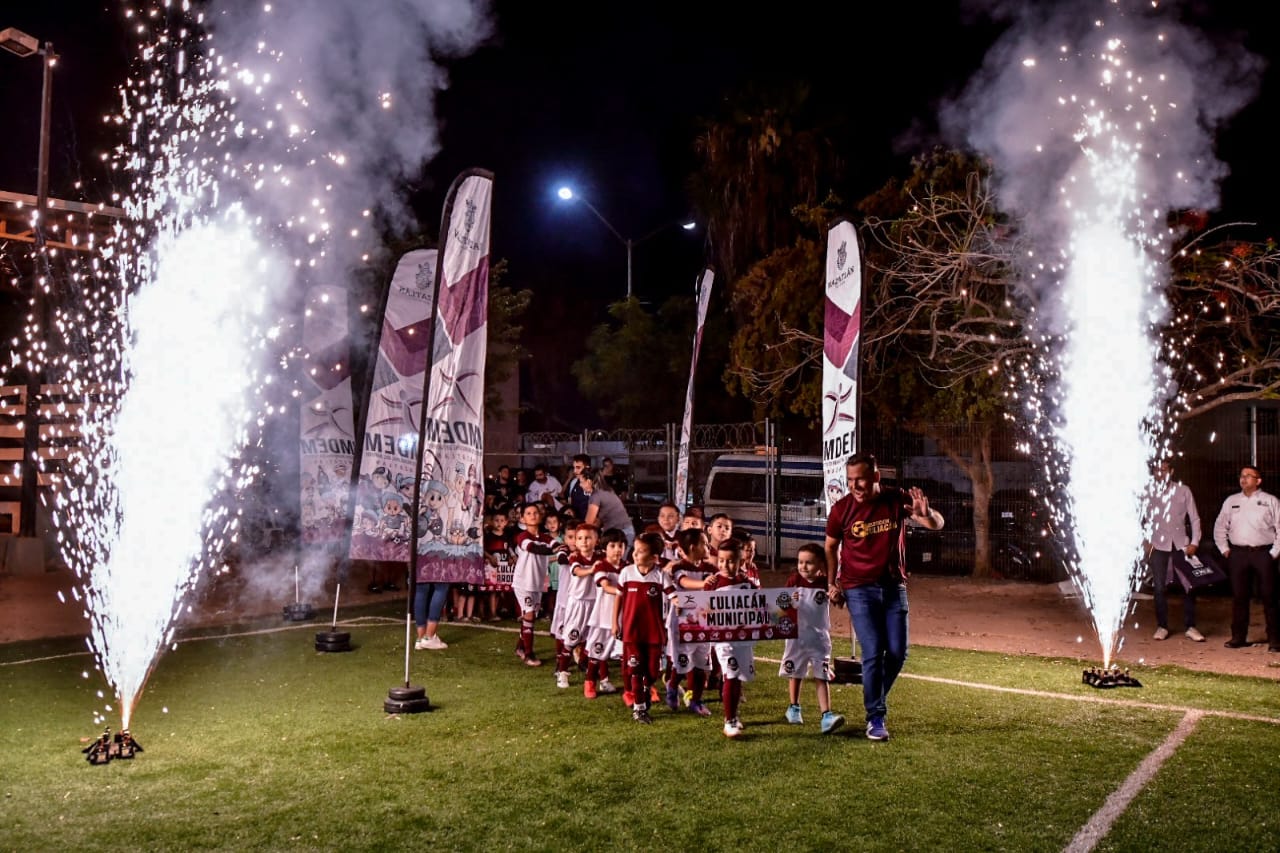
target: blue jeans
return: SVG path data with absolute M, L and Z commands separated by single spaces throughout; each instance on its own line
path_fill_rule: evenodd
M 861 647 L 861 655 L 864 701 L 867 719 L 885 716 L 887 709 L 887 695 L 904 665 L 908 650 L 908 601 L 905 583 L 886 588 L 874 583 L 845 590 L 847 604 L 857 640 Z
M 419 627 L 423 627 L 429 622 L 439 622 L 448 598 L 449 584 L 436 582 L 437 583 L 416 583 L 414 599 L 414 612 L 415 624 Z

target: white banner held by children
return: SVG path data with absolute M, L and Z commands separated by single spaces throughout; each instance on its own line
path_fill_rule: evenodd
M 413 250 L 402 255 L 390 282 L 381 328 L 377 359 L 371 382 L 349 552 L 351 559 L 409 562 L 410 517 L 422 395 L 429 347 L 431 302 L 436 275 L 437 250 Z
M 683 418 L 676 473 L 676 482 L 673 500 L 682 512 L 687 508 L 689 500 L 688 481 L 695 381 L 697 365 L 710 295 L 715 273 L 708 267 L 702 273 L 698 293 L 696 325 Z
M 794 639 L 797 635 L 797 616 L 791 588 L 764 588 L 760 589 L 724 589 L 712 591 L 681 591 L 675 604 L 679 608 L 678 631 L 681 642 L 689 643 Z
M 823 475 L 827 512 L 847 491 L 845 462 L 857 449 L 858 381 L 860 320 L 860 301 L 862 285 L 861 267 L 856 231 L 850 222 L 842 220 L 829 230 L 825 278 L 825 306 L 822 415 Z
M 483 471 L 483 420 L 485 389 L 484 375 L 487 351 L 487 304 L 489 271 L 492 174 L 472 169 L 457 178 L 450 190 L 441 229 L 440 260 L 435 289 L 435 323 L 422 413 L 421 480 L 415 527 L 417 533 L 416 572 L 417 582 L 482 583 L 484 574 L 483 527 L 484 492 Z
M 335 286 L 317 286 L 309 293 L 303 321 L 303 366 L 300 434 L 301 538 L 305 545 L 331 546 L 341 542 L 347 530 L 351 476 L 355 450 L 346 292 Z

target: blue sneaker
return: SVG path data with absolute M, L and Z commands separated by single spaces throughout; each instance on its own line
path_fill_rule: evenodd
M 803 723 L 801 706 L 798 704 L 790 704 L 787 708 L 785 714 L 786 723 L 798 725 Z
M 846 721 L 844 716 L 838 714 L 832 711 L 827 711 L 822 714 L 820 725 L 820 730 L 822 734 L 827 734 L 832 733 L 843 727 Z M 881 724 L 881 729 L 883 732 L 883 724 Z M 887 737 L 887 730 L 884 735 Z
M 678 687 L 674 686 L 668 686 L 665 692 L 665 703 L 673 712 L 679 709 L 679 699 L 680 691 Z
M 889 739 L 889 734 L 885 726 L 883 717 L 874 717 L 867 721 L 866 736 L 869 740 L 876 741 L 884 741 Z

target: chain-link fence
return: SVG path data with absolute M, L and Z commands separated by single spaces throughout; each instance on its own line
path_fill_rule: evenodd
M 1024 451 L 1031 436 L 1010 424 L 988 429 L 956 424 L 906 427 L 864 423 L 860 439 L 863 450 L 873 453 L 901 486 L 920 486 L 947 520 L 942 531 L 908 529 L 909 562 L 915 573 L 969 575 L 983 558 L 997 577 L 1050 582 L 1064 579 L 1071 542 L 1068 532 L 1058 530 L 1048 507 L 1045 461 Z M 1202 521 L 1202 546 L 1211 546 L 1213 525 L 1225 498 L 1238 491 L 1237 476 L 1241 465 L 1254 464 L 1263 471 L 1264 489 L 1280 490 L 1280 403 L 1227 405 L 1179 427 L 1172 441 L 1176 477 L 1192 489 Z M 658 505 L 673 492 L 679 427 L 671 423 L 661 429 L 520 434 L 518 448 L 492 451 L 490 457 L 527 468 L 544 463 L 554 471 L 568 471 L 573 454 L 587 453 L 596 465 L 611 456 L 625 484 L 625 498 L 639 528 L 655 519 Z M 706 487 L 717 459 L 750 455 L 765 459 L 776 458 L 778 440 L 767 422 L 696 426 L 690 443 L 690 503 L 699 506 L 709 503 Z M 782 474 L 781 466 L 761 465 L 764 479 L 750 499 L 761 503 L 765 535 L 777 536 L 822 501 L 821 480 Z M 783 460 L 819 459 L 815 457 L 791 456 L 792 441 Z M 764 543 L 763 553 L 773 554 L 772 547 Z

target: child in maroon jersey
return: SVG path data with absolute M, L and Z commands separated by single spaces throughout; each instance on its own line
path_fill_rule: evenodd
M 657 564 L 663 548 L 661 534 L 645 533 L 638 537 L 633 547 L 633 562 L 619 573 L 616 586 L 619 597 L 616 615 L 616 633 L 623 643 L 623 657 L 629 672 L 629 688 L 634 697 L 633 720 L 647 724 L 652 722 L 649 712 L 651 692 L 660 674 L 662 652 L 666 633 L 663 616 L 663 598 L 675 593 L 675 588 Z
M 742 734 L 743 726 L 738 715 L 742 693 L 741 684 L 754 678 L 753 642 L 733 641 L 716 643 L 714 649 L 721 666 L 723 680 L 722 689 L 722 703 L 725 722 L 723 731 L 727 737 L 736 738 Z M 705 582 L 704 589 L 709 590 L 732 588 L 752 589 L 759 586 L 741 571 L 742 557 L 741 543 L 734 539 L 727 539 L 719 545 L 717 552 L 718 572 Z

